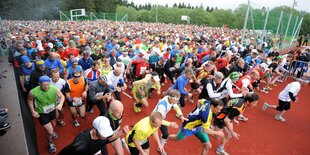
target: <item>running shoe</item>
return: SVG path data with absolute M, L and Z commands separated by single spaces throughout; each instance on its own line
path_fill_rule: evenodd
M 54 140 L 58 138 L 57 134 L 54 132 L 52 134 L 52 139 Z
M 265 88 L 264 88 L 260 91 L 263 93 L 264 93 L 268 94 L 268 90 L 267 92 Z
M 223 148 L 222 150 L 218 147 L 216 150 L 216 154 L 221 155 L 229 155 L 229 153 L 227 153 Z
M 58 118 L 57 123 L 58 125 L 63 126 L 65 125 L 64 121 L 59 119 Z
M 126 145 L 126 141 L 125 138 L 122 138 L 121 141 L 122 146 L 124 147 Z
M 7 109 L 3 108 L 4 109 L 0 109 L 0 117 L 7 117 L 8 115 Z
M 79 127 L 80 125 L 78 121 L 76 119 L 74 122 L 73 120 L 73 124 L 75 127 Z
M 284 122 L 286 121 L 284 118 L 278 115 L 275 115 L 274 118 L 279 121 Z
M 49 148 L 49 153 L 53 154 L 54 153 L 56 152 L 56 148 L 54 143 L 51 142 L 48 144 Z
M 278 79 L 277 82 L 279 82 L 283 83 L 284 81 L 280 79 Z
M 246 122 L 247 120 L 248 122 L 248 118 L 244 117 L 243 115 L 239 115 L 238 120 Z
M 136 104 L 134 104 L 134 112 L 139 113 L 137 112 L 141 112 L 141 108 L 136 106 Z
M 262 110 L 267 110 L 265 109 L 269 108 L 269 104 L 265 102 L 264 103 L 262 107 Z
M 0 124 L 0 131 L 2 131 L 7 129 L 11 127 L 11 123 L 5 122 L 1 123 Z

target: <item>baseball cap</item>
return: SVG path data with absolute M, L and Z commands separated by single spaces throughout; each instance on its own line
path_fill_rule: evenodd
M 41 66 L 45 66 L 44 61 L 42 60 L 38 60 L 37 62 L 36 60 L 36 65 Z
M 237 72 L 232 72 L 228 77 L 231 79 L 239 79 L 239 73 Z
M 41 76 L 39 79 L 39 83 L 48 82 L 50 82 L 50 78 L 49 77 L 45 75 L 46 76 Z
M 114 133 L 110 125 L 110 122 L 108 118 L 104 116 L 98 116 L 93 122 L 93 126 L 96 130 L 97 128 L 97 130 L 102 137 L 110 137 Z
M 154 81 L 159 82 L 160 80 L 158 74 L 159 73 L 153 72 L 151 73 L 154 80 Z
M 23 63 L 27 63 L 30 62 L 30 58 L 29 57 L 24 55 L 24 56 L 21 57 L 21 59 Z

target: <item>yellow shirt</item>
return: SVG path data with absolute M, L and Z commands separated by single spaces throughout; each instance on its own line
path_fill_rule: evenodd
M 142 146 L 146 142 L 148 138 L 148 137 L 152 135 L 158 128 L 153 128 L 150 123 L 150 117 L 146 117 L 142 119 L 137 123 L 136 123 L 132 130 L 126 135 L 126 140 L 127 144 L 131 147 L 136 147 L 132 139 L 130 140 L 129 140 L 129 136 L 136 140 L 140 141 Z M 132 135 L 132 133 L 134 130 L 134 135 Z M 128 140 L 129 141 L 131 142 L 129 144 Z

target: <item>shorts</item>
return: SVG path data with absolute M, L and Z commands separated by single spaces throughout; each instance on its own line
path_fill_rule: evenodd
M 221 129 L 222 129 L 226 126 L 224 120 L 225 119 L 222 119 L 214 118 L 214 120 L 213 125 Z
M 84 105 L 84 100 L 83 100 L 81 105 L 75 106 L 73 104 L 73 102 L 68 102 L 69 107 L 76 107 L 80 107 Z
M 288 111 L 290 108 L 290 102 L 279 100 L 279 104 L 276 108 L 276 110 L 281 111 L 286 110 L 284 111 Z
M 189 136 L 194 135 L 199 139 L 201 143 L 211 142 L 210 141 L 210 140 L 208 136 L 208 134 L 207 134 L 203 131 L 202 127 L 197 128 L 195 131 L 186 129 L 185 130 L 182 126 L 177 135 L 177 139 L 180 140 L 182 140 Z
M 139 155 L 140 154 L 139 150 L 135 147 L 128 146 L 130 151 L 130 154 L 133 155 Z M 147 139 L 147 142 L 142 145 L 141 144 L 142 149 L 145 149 L 143 150 L 148 149 L 150 148 L 150 146 L 149 141 Z
M 38 114 L 40 115 L 38 119 L 40 123 L 42 126 L 47 124 L 51 122 L 51 121 L 56 119 L 56 110 L 53 111 L 47 114 L 41 113 L 43 114 Z
M 257 80 L 253 82 L 252 85 L 254 88 L 259 87 L 259 85 L 260 81 L 258 80 Z
M 192 89 L 198 89 L 200 85 L 194 82 L 190 84 Z

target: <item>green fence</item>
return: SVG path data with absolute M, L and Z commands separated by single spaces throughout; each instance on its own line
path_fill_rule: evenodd
M 292 41 L 295 41 L 298 36 L 299 30 L 298 25 L 301 23 L 302 17 L 295 15 L 294 16 L 294 12 L 287 11 L 283 11 L 279 9 L 269 9 L 251 2 L 250 5 L 249 13 L 247 22 L 246 29 L 251 30 L 257 31 L 260 33 L 256 33 L 256 39 L 264 39 L 265 42 L 268 38 L 271 39 L 276 40 L 276 44 L 280 49 L 287 48 L 291 46 L 293 46 Z M 272 35 L 267 35 L 267 31 L 268 32 Z
M 59 11 L 60 16 L 60 20 L 63 21 L 75 20 L 73 21 L 81 20 L 91 20 L 89 21 L 98 20 L 105 20 L 122 21 L 128 21 L 128 15 L 126 14 L 112 13 L 94 12 L 85 12 L 85 16 L 71 17 L 70 11 Z

